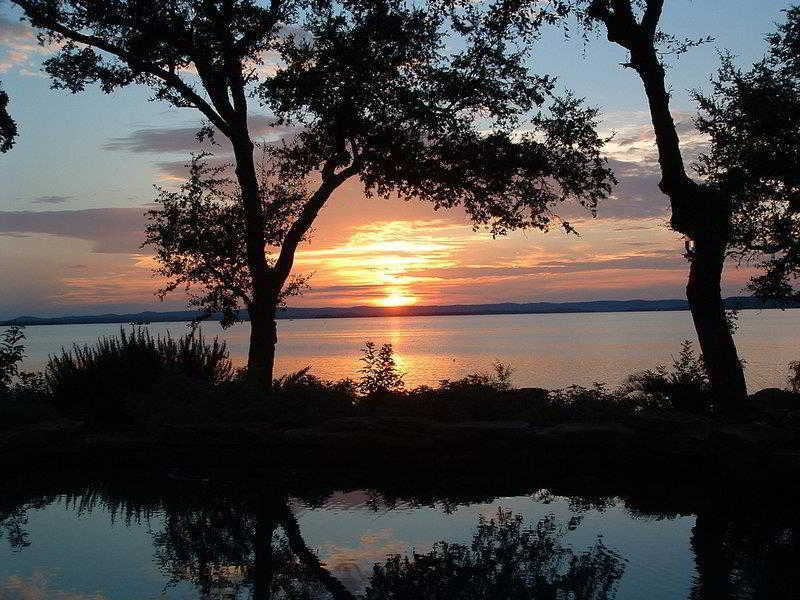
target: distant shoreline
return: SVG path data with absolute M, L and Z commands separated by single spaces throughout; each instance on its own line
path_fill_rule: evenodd
M 467 305 L 437 305 L 394 307 L 382 307 L 360 306 L 345 308 L 330 307 L 320 308 L 289 308 L 279 311 L 277 319 L 362 318 L 374 317 L 417 316 L 421 317 L 434 316 L 500 315 L 523 314 L 566 314 L 591 313 L 687 311 L 688 301 L 677 299 L 660 300 L 640 300 L 563 302 L 509 303 Z M 190 321 L 200 314 L 195 311 L 179 311 L 163 312 L 146 311 L 138 313 L 118 314 L 84 315 L 57 317 L 22 316 L 0 322 L 0 326 L 21 325 L 27 326 L 44 325 L 100 324 L 128 323 L 147 324 L 158 322 L 177 322 Z M 776 302 L 764 302 L 754 297 L 730 297 L 725 299 L 726 309 L 748 310 L 786 308 L 800 308 L 800 303 L 792 303 L 782 307 Z M 220 315 L 213 315 L 207 321 L 220 321 Z M 246 311 L 242 311 L 242 320 L 249 320 Z

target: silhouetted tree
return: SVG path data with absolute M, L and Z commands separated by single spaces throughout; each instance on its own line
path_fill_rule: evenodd
M 786 20 L 775 33 L 768 37 L 769 49 L 767 56 L 747 70 L 738 68 L 732 55 L 723 55 L 722 65 L 712 83 L 711 94 L 695 93 L 701 112 L 696 122 L 698 129 L 711 137 L 711 149 L 699 159 L 699 172 L 721 188 L 730 190 L 734 200 L 731 245 L 732 254 L 741 258 L 758 261 L 763 272 L 751 280 L 750 289 L 762 298 L 782 301 L 800 298 L 793 284 L 800 275 L 800 7 L 796 6 L 786 11 Z
M 221 326 L 227 327 L 240 320 L 240 306 L 254 312 L 255 295 L 247 259 L 247 235 L 245 214 L 240 192 L 225 175 L 226 166 L 210 166 L 207 154 L 202 153 L 191 158 L 189 179 L 175 191 L 159 188 L 155 201 L 160 208 L 149 211 L 143 246 L 153 246 L 159 265 L 155 272 L 166 278 L 167 284 L 157 292 L 161 298 L 178 288 L 184 288 L 189 294 L 188 304 L 201 310 L 198 321 L 214 313 L 222 313 Z M 269 147 L 264 147 L 259 170 L 259 192 L 264 218 L 264 234 L 268 247 L 280 247 L 285 236 L 307 200 L 307 190 L 303 181 L 274 178 L 274 165 Z M 300 293 L 307 279 L 300 276 L 287 281 L 282 287 L 276 302 L 282 303 L 286 297 Z
M 601 600 L 614 597 L 616 586 L 624 571 L 623 560 L 598 541 L 589 551 L 576 552 L 563 545 L 561 540 L 568 529 L 559 525 L 552 516 L 545 517 L 531 529 L 524 528 L 523 517 L 501 509 L 493 519 L 481 518 L 470 545 L 439 541 L 427 554 L 415 554 L 412 559 L 393 555 L 384 563 L 375 565 L 364 600 L 415 600 L 421 598 L 432 600 L 448 600 L 455 597 L 464 600 L 507 600 L 573 598 L 577 600 Z
M 248 362 L 252 376 L 269 382 L 271 378 L 273 327 L 271 307 L 280 290 L 267 259 L 264 209 L 259 190 L 254 155 L 254 145 L 249 127 L 248 89 L 257 82 L 263 54 L 273 47 L 281 29 L 294 21 L 298 3 L 292 0 L 275 0 L 268 4 L 247 0 L 168 0 L 158 3 L 142 0 L 87 1 L 83 0 L 11 0 L 23 9 L 26 18 L 50 40 L 62 43 L 57 53 L 45 61 L 45 70 L 53 77 L 53 87 L 80 93 L 91 83 L 99 83 L 106 92 L 135 83 L 147 85 L 154 90 L 154 98 L 179 106 L 198 109 L 211 124 L 200 133 L 219 132 L 230 140 L 235 158 L 235 174 L 240 193 L 245 224 L 247 266 L 252 283 L 253 301 L 250 315 L 252 330 Z
M 7 108 L 9 101 L 8 95 L 2 88 L 2 83 L 0 80 L 0 153 L 4 153 L 10 150 L 13 146 L 18 133 L 18 129 L 16 123 L 8 112 Z
M 594 132 L 596 112 L 572 97 L 555 98 L 551 77 L 530 75 L 523 65 L 524 56 L 484 33 L 477 22 L 461 22 L 449 29 L 440 11 L 410 7 L 399 1 L 326 3 L 273 0 L 268 6 L 253 0 L 171 0 L 156 4 L 139 0 L 99 2 L 80 0 L 12 0 L 49 39 L 63 43 L 57 54 L 44 62 L 55 87 L 77 92 L 96 82 L 107 92 L 136 82 L 153 87 L 156 99 L 198 109 L 211 123 L 200 134 L 201 138 L 215 130 L 227 137 L 233 146 L 247 268 L 235 273 L 249 278 L 251 335 L 248 362 L 250 375 L 271 386 L 276 338 L 275 313 L 289 279 L 297 248 L 332 192 L 350 178 L 359 175 L 369 193 L 423 198 L 440 207 L 462 204 L 478 223 L 491 223 L 496 233 L 517 226 L 548 227 L 554 203 L 574 197 L 590 209 L 609 192 L 612 177 L 599 153 L 603 141 Z M 264 193 L 259 183 L 248 117 L 248 98 L 255 92 L 281 122 L 303 127 L 296 141 L 277 147 L 281 179 L 319 178 L 283 233 L 280 246 L 271 248 L 270 223 L 285 205 Z M 286 65 L 275 76 L 259 81 L 258 67 L 267 51 L 278 51 Z M 445 42 L 456 34 L 474 41 L 465 50 L 445 52 Z M 231 302 L 218 293 L 220 281 L 208 277 L 201 283 L 212 287 L 210 307 Z M 303 35 L 285 35 L 286 29 L 301 20 Z M 550 101 L 548 110 L 523 118 Z M 189 262 L 206 259 L 207 255 L 187 258 Z M 521 124 L 530 132 L 519 134 Z
M 25 335 L 21 326 L 11 326 L 3 332 L 0 338 L 0 392 L 8 389 L 14 380 L 20 373 L 19 368 L 23 360 L 25 352 Z
M 556 21 L 572 13 L 590 30 L 598 25 L 605 30 L 608 40 L 628 51 L 629 59 L 623 66 L 634 70 L 641 79 L 648 102 L 662 176 L 659 186 L 671 203 L 671 227 L 690 240 L 688 256 L 690 263 L 687 297 L 713 391 L 722 401 L 723 408 L 738 410 L 746 398 L 746 386 L 743 371 L 722 302 L 721 281 L 731 230 L 730 222 L 733 199 L 730 192 L 713 181 L 694 180 L 687 174 L 678 134 L 670 107 L 670 94 L 666 85 L 665 54 L 680 54 L 709 39 L 680 40 L 662 31 L 659 27 L 665 0 L 550 0 L 543 2 L 499 0 L 492 11 L 496 31 L 535 37 L 541 21 Z
M 763 509 L 761 505 L 747 509 L 740 507 L 732 509 L 723 498 L 699 513 L 692 531 L 691 548 L 695 558 L 697 576 L 690 595 L 690 600 L 788 600 L 799 597 L 800 591 L 800 577 L 795 566 L 800 555 L 800 539 L 796 514 L 791 509 L 775 514 L 773 508 Z
M 411 558 L 392 556 L 384 563 L 374 565 L 363 600 L 393 598 L 397 600 L 426 598 L 431 600 L 456 598 L 489 600 L 540 599 L 570 597 L 576 600 L 601 600 L 612 597 L 624 572 L 624 560 L 598 541 L 587 551 L 577 552 L 562 544 L 563 535 L 579 524 L 577 517 L 567 525 L 561 525 L 551 516 L 543 518 L 531 529 L 526 528 L 522 517 L 502 510 L 492 520 L 481 517 L 470 546 L 438 541 L 431 552 Z M 318 598 L 323 591 L 335 600 L 353 600 L 357 597 L 342 584 L 307 546 L 295 517 L 284 498 L 267 493 L 253 496 L 246 502 L 217 501 L 207 497 L 202 503 L 190 505 L 165 504 L 165 529 L 155 535 L 158 563 L 175 581 L 191 581 L 205 594 L 227 587 L 243 586 L 252 589 L 254 598 Z

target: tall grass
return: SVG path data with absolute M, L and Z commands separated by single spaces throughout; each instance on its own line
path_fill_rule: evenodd
M 190 333 L 176 339 L 170 335 L 153 337 L 146 329 L 137 328 L 129 331 L 121 327 L 119 335 L 100 338 L 94 346 L 74 344 L 70 350 L 62 349 L 61 355 L 50 356 L 45 369 L 45 378 L 55 403 L 62 412 L 73 413 L 102 421 L 114 421 L 127 418 L 123 399 L 132 395 L 153 392 L 167 379 L 177 377 L 213 385 L 228 381 L 232 378 L 233 370 L 225 342 L 215 339 L 208 344 L 201 334 Z

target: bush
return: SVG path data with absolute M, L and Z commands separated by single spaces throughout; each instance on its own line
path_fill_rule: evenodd
M 3 332 L 2 339 L 0 342 L 0 391 L 8 389 L 11 385 L 15 378 L 19 373 L 19 367 L 24 357 L 24 344 L 25 336 L 23 332 L 23 328 L 19 326 L 12 326 Z
M 361 361 L 365 364 L 360 370 L 361 378 L 357 386 L 358 391 L 365 396 L 385 395 L 389 393 L 401 391 L 404 387 L 403 374 L 398 371 L 394 357 L 392 344 L 383 344 L 379 350 L 373 342 L 367 341 L 362 348 L 362 356 Z
M 643 408 L 653 408 L 694 413 L 708 413 L 712 408 L 709 382 L 702 359 L 696 356 L 690 341 L 684 340 L 681 345 L 681 351 L 678 357 L 674 359 L 671 372 L 663 364 L 654 370 L 648 370 L 635 373 L 629 376 L 626 382 L 619 391 L 620 395 L 630 396 L 638 400 Z
M 493 363 L 494 374 L 479 373 L 471 374 L 459 380 L 441 380 L 439 386 L 439 390 L 444 391 L 463 393 L 494 393 L 511 390 L 511 378 L 513 371 L 512 367 L 497 361 Z
M 791 390 L 796 393 L 800 393 L 800 361 L 794 361 L 789 364 L 789 368 L 790 374 L 788 378 L 788 384 Z
M 566 388 L 552 391 L 549 395 L 549 403 L 538 416 L 544 423 L 573 422 L 610 422 L 622 420 L 634 414 L 638 408 L 638 403 L 634 400 L 616 392 L 610 393 L 604 384 L 596 383 L 590 388 L 574 385 Z
M 51 356 L 45 370 L 45 378 L 56 405 L 62 412 L 106 423 L 123 422 L 131 418 L 129 401 L 132 397 L 152 394 L 169 379 L 188 380 L 211 386 L 231 380 L 233 371 L 225 343 L 215 338 L 209 345 L 201 334 L 190 333 L 177 339 L 169 336 L 153 338 L 147 330 L 141 329 L 126 330 L 121 327 L 119 336 L 102 337 L 94 347 L 75 344 L 71 351 L 63 350 L 61 355 Z
M 56 413 L 50 402 L 50 397 L 45 378 L 39 373 L 22 372 L 19 368 L 24 357 L 24 344 L 25 336 L 22 327 L 14 326 L 5 331 L 0 342 L 0 429 L 36 423 L 55 417 Z

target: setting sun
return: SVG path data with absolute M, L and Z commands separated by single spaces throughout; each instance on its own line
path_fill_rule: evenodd
M 416 304 L 418 299 L 414 296 L 405 294 L 401 291 L 393 291 L 385 297 L 379 299 L 375 302 L 380 306 L 387 307 L 395 307 L 408 306 Z

